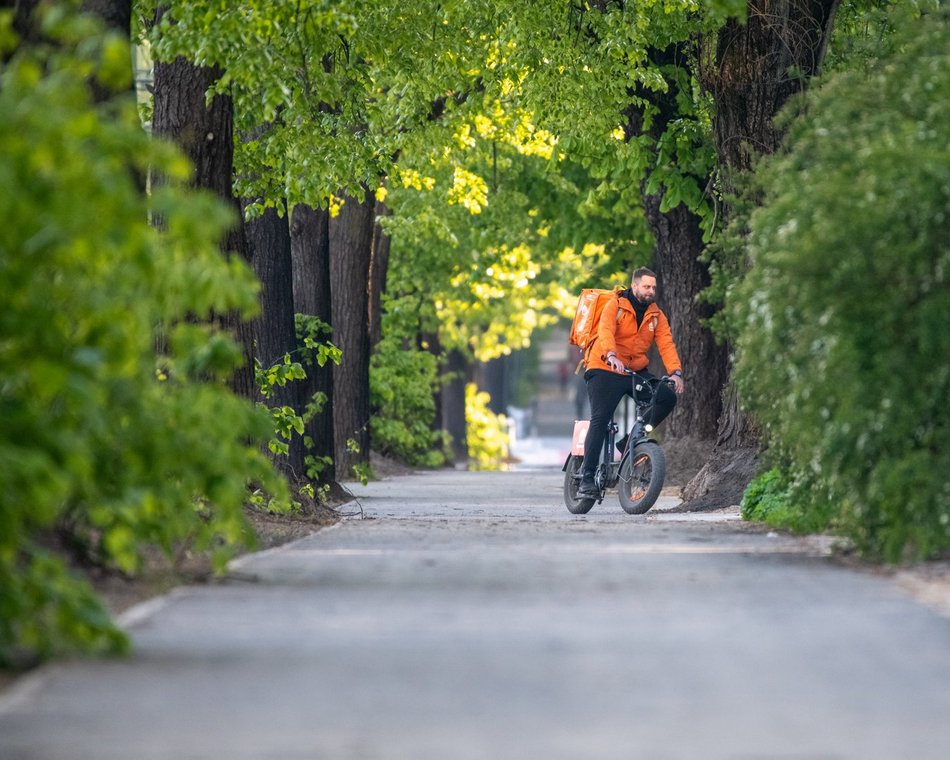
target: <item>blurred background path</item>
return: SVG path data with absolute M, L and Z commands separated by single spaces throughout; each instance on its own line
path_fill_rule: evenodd
M 519 467 L 562 466 L 569 451 L 574 420 L 587 417 L 590 412 L 582 374 L 573 374 L 578 360 L 567 342 L 568 334 L 566 328 L 551 331 L 539 347 L 539 364 L 536 402 L 530 409 L 516 410 L 512 416 L 513 430 L 511 452 Z

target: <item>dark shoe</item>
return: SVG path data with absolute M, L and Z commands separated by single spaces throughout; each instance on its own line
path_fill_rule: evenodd
M 599 491 L 596 486 L 592 477 L 583 477 L 578 487 L 577 492 L 577 497 L 592 498 L 600 497 Z
M 629 439 L 629 432 L 616 442 L 616 447 L 619 453 L 623 454 Z

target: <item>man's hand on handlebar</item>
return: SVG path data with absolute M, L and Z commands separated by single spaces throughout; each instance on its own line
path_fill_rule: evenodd
M 681 395 L 684 391 L 685 385 L 684 381 L 681 375 L 677 374 L 674 374 L 669 377 L 669 380 L 673 383 L 674 387 L 674 391 L 677 395 Z
M 626 367 L 622 361 L 612 352 L 605 357 L 605 361 L 614 372 L 621 373 L 626 372 Z
M 628 369 L 624 363 L 617 357 L 615 353 L 611 352 L 602 358 L 605 362 L 614 372 L 631 375 L 637 374 L 632 370 Z M 673 375 L 665 375 L 661 380 L 671 383 L 677 395 L 681 395 L 685 389 L 685 383 L 680 370 L 676 370 Z

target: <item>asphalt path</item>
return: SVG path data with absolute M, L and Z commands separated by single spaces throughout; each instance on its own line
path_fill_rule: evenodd
M 505 473 L 430 472 L 354 487 L 364 519 L 353 518 L 293 544 L 238 559 L 225 583 L 184 588 L 132 610 L 123 620 L 134 637 L 135 653 L 127 659 L 62 663 L 43 668 L 0 697 L 0 760 L 371 760 L 382 758 L 433 760 L 568 758 L 783 760 L 944 760 L 950 756 L 950 620 L 918 602 L 885 577 L 840 566 L 817 544 L 741 524 L 733 510 L 698 517 L 663 512 L 670 499 L 644 518 L 625 515 L 612 494 L 587 516 L 571 516 L 561 503 L 561 475 L 555 468 Z

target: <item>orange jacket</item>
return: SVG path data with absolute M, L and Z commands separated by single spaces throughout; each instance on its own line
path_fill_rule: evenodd
M 667 318 L 655 303 L 649 304 L 638 330 L 635 312 L 629 300 L 618 294 L 604 305 L 597 331 L 597 337 L 592 345 L 586 358 L 586 368 L 613 371 L 606 362 L 606 357 L 609 352 L 615 353 L 628 369 L 636 371 L 646 369 L 649 363 L 648 351 L 655 341 L 667 374 L 682 369 Z

